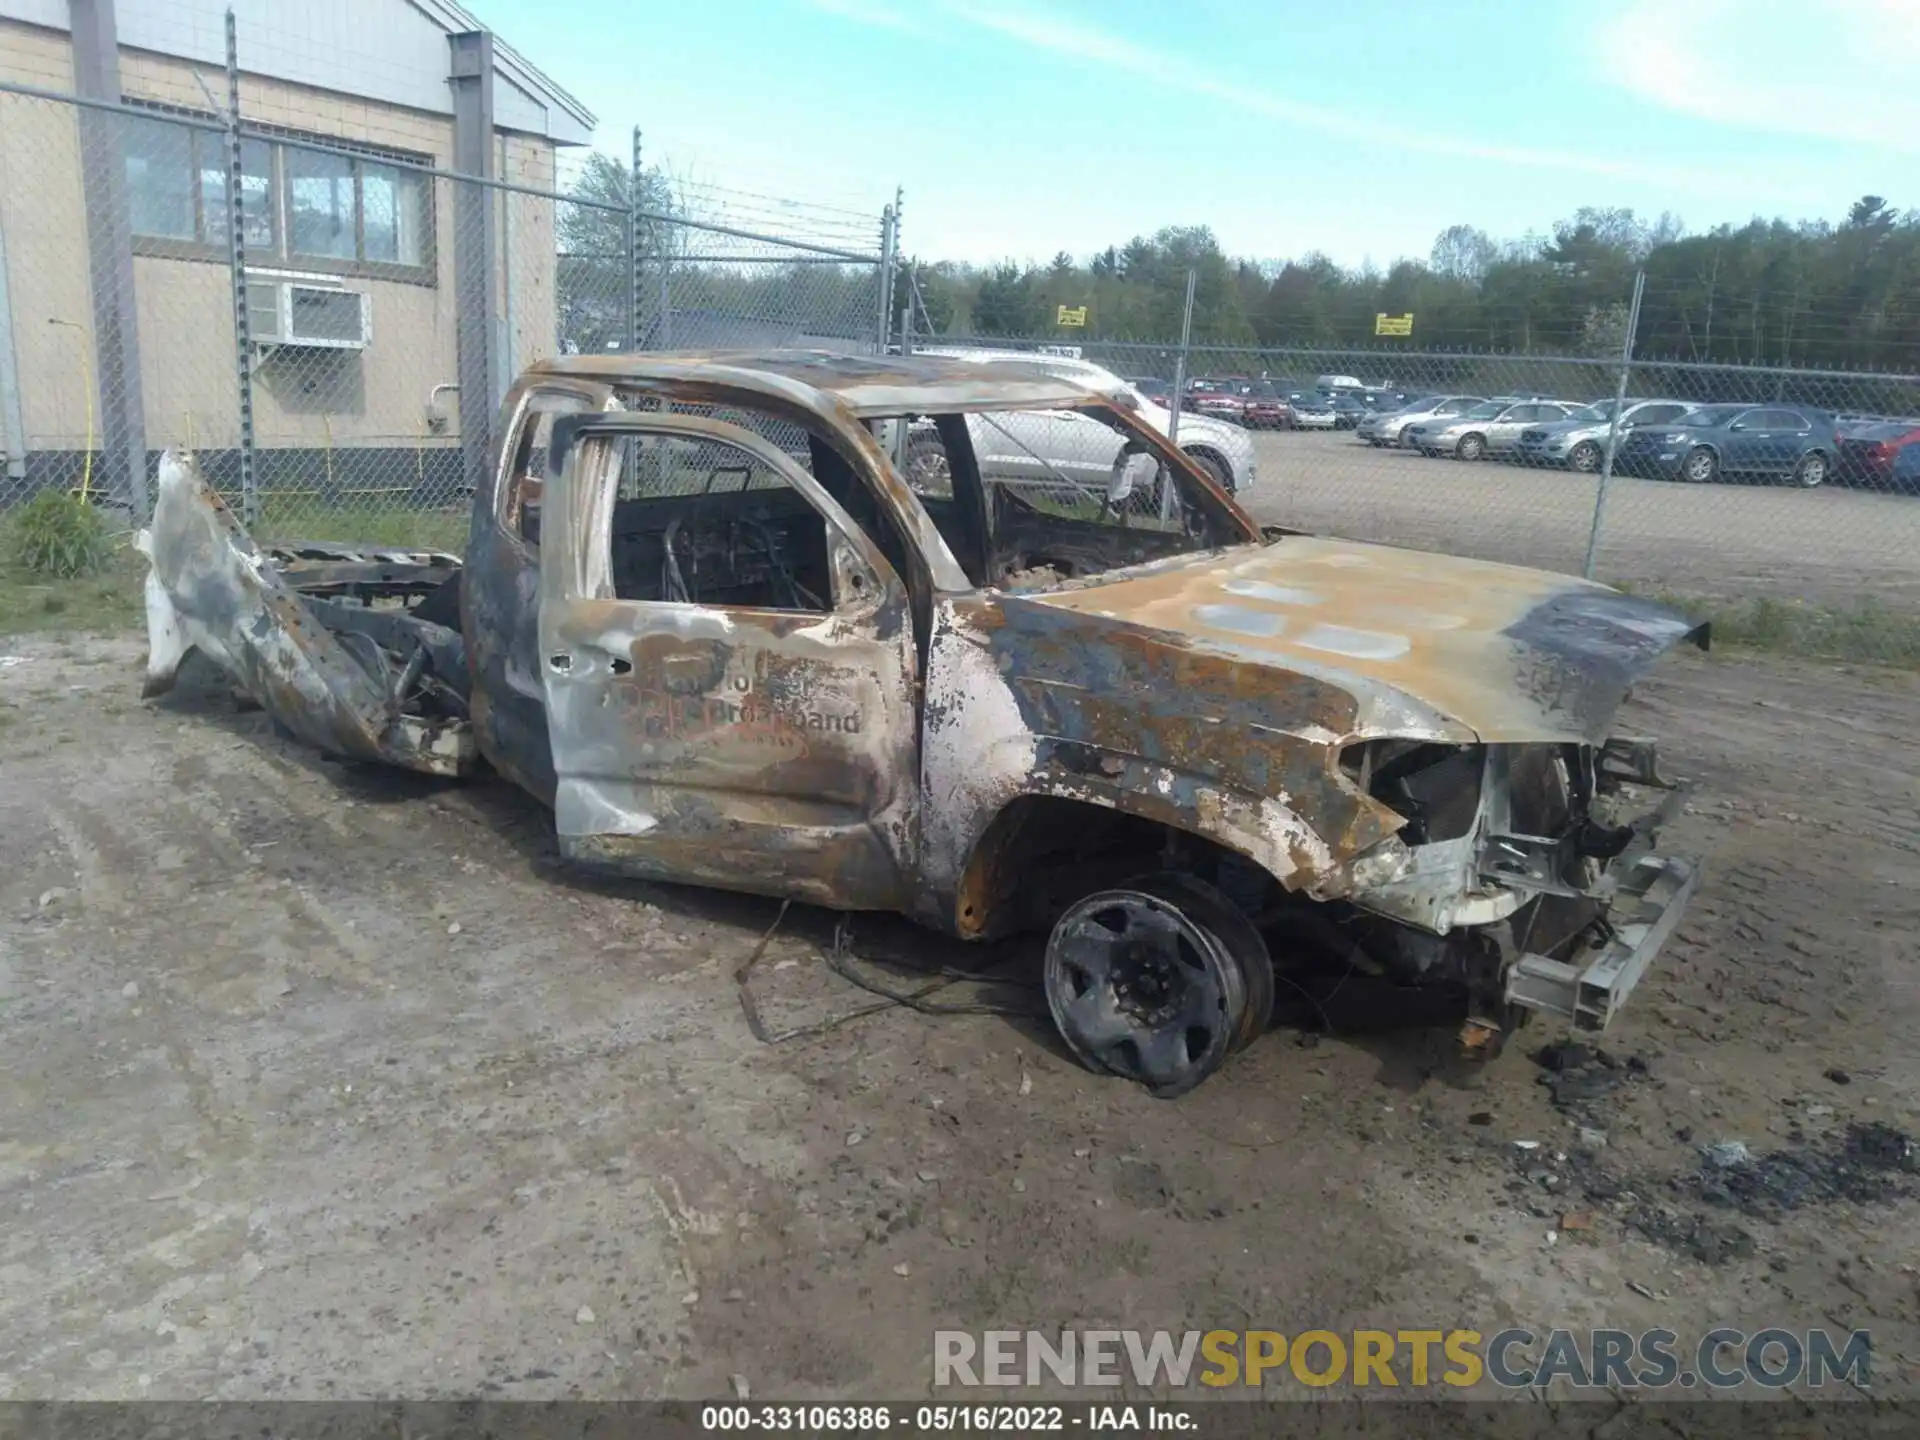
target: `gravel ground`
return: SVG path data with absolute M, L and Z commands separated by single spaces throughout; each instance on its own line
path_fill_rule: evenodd
M 134 640 L 12 640 L 0 679 L 0 1042 L 9 1080 L 0 1090 L 0 1397 L 716 1396 L 743 1376 L 756 1398 L 926 1395 L 935 1327 L 1572 1327 L 1863 1326 L 1874 1331 L 1877 1392 L 1913 1395 L 1920 1372 L 1920 1208 L 1909 1198 L 1834 1186 L 1828 1159 L 1797 1208 L 1755 1214 L 1699 1196 L 1699 1145 L 1726 1140 L 1828 1158 L 1851 1124 L 1916 1128 L 1920 808 L 1912 762 L 1920 686 L 1910 675 L 1679 655 L 1639 688 L 1630 718 L 1700 790 L 1676 837 L 1711 857 L 1702 895 L 1606 1045 L 1619 1066 L 1559 1109 L 1524 1041 L 1480 1069 L 1461 1065 L 1447 1024 L 1420 1025 L 1357 987 L 1333 1001 L 1336 1032 L 1313 1043 L 1288 1020 L 1186 1100 L 1165 1103 L 1076 1067 L 1036 1019 L 884 1012 L 775 1046 L 753 1040 L 731 976 L 774 914 L 762 901 L 589 878 L 557 863 L 545 814 L 504 784 L 445 784 L 317 759 L 211 688 L 140 703 Z M 818 961 L 834 917 L 795 909 L 757 970 L 759 1004 L 779 1030 L 870 1004 Z M 900 923 L 859 920 L 854 952 L 897 965 L 982 960 Z M 1369 457 L 1365 474 L 1439 486 L 1577 485 L 1503 470 Z M 1879 509 L 1861 496 L 1738 495 L 1741 504 Z M 1030 947 L 1014 949 L 998 998 L 1029 1005 Z M 1579 1155 L 1581 1125 L 1607 1137 L 1596 1158 Z

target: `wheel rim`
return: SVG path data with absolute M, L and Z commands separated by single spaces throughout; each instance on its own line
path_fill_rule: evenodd
M 1484 449 L 1484 444 L 1475 437 L 1469 436 L 1462 440 L 1458 447 L 1458 453 L 1462 459 L 1471 460 L 1479 459 Z
M 913 451 L 908 460 L 908 477 L 910 485 L 917 490 L 951 489 L 950 461 L 943 447 L 924 446 Z
M 1689 479 L 1696 481 L 1705 481 L 1711 479 L 1714 467 L 1712 455 L 1701 450 L 1690 456 L 1686 463 L 1686 473 Z
M 1144 1084 L 1157 1095 L 1169 1097 L 1190 1091 L 1221 1065 L 1243 1021 L 1246 1001 L 1238 970 L 1222 941 L 1172 902 L 1138 890 L 1116 889 L 1087 896 L 1062 915 L 1048 942 L 1045 973 L 1048 1002 L 1058 1030 L 1075 1055 L 1091 1067 Z
M 1577 471 L 1590 472 L 1598 467 L 1600 457 L 1598 447 L 1587 442 L 1575 447 L 1570 457 L 1571 466 Z
M 1799 473 L 1799 483 L 1806 488 L 1816 487 L 1824 482 L 1827 472 L 1827 466 L 1824 457 L 1811 453 L 1802 460 Z

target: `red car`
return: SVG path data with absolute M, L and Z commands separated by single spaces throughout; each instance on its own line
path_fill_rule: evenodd
M 1888 491 L 1896 489 L 1895 467 L 1907 446 L 1920 445 L 1920 426 L 1911 421 L 1897 420 L 1850 426 L 1841 432 L 1838 441 L 1837 478 L 1853 486 Z
M 1243 397 L 1241 423 L 1248 428 L 1287 428 L 1293 424 L 1293 415 L 1289 405 L 1287 393 L 1280 390 L 1269 382 L 1256 382 L 1249 387 Z
M 1196 380 L 1190 384 L 1186 407 L 1195 412 L 1238 423 L 1245 423 L 1246 396 L 1251 382 L 1235 378 Z

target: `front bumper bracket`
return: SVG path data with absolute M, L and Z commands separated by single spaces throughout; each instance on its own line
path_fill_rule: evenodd
M 1562 1017 L 1578 1029 L 1595 1032 L 1606 1029 L 1674 929 L 1699 884 L 1699 862 L 1687 857 L 1644 853 L 1624 861 L 1610 905 L 1607 934 L 1598 943 L 1567 962 L 1532 953 L 1523 954 L 1509 971 L 1506 988 L 1507 1003 Z

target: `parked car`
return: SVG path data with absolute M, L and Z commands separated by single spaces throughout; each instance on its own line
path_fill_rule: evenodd
M 1889 477 L 1889 488 L 1898 493 L 1920 495 L 1920 444 L 1906 444 L 1896 451 Z
M 1256 381 L 1249 386 L 1243 397 L 1241 423 L 1247 428 L 1287 428 L 1291 423 L 1291 414 L 1287 401 L 1287 394 L 1269 381 Z
M 1376 446 L 1405 446 L 1415 425 L 1438 418 L 1456 417 L 1485 402 L 1485 397 L 1461 395 L 1432 394 L 1412 400 L 1398 409 L 1382 412 L 1362 420 L 1356 432 L 1359 439 Z
M 1338 412 L 1325 398 L 1310 389 L 1291 392 L 1284 401 L 1287 412 L 1286 428 L 1293 429 L 1332 430 L 1338 428 Z
M 1347 392 L 1337 392 L 1324 398 L 1324 403 L 1331 411 L 1334 417 L 1334 429 L 1357 429 L 1364 419 L 1375 412 L 1366 402 L 1364 395 Z
M 1601 469 L 1616 402 L 1609 398 L 1586 406 L 1560 422 L 1527 428 L 1520 434 L 1515 456 L 1524 464 L 1570 468 L 1578 472 L 1592 472 Z M 1645 425 L 1675 422 L 1692 407 L 1688 402 L 1629 398 L 1621 411 L 1620 432 Z
M 163 452 L 150 524 L 135 540 L 148 561 L 145 695 L 168 691 L 189 649 L 218 667 L 284 730 L 330 754 L 450 777 L 489 767 L 551 811 L 558 856 L 649 882 L 697 884 L 851 911 L 899 912 L 961 940 L 1046 935 L 1041 988 L 1063 1044 L 1091 1068 L 1171 1097 L 1191 1090 L 1267 1029 L 1280 982 L 1256 916 L 1281 934 L 1329 928 L 1384 980 L 1432 986 L 1490 1056 L 1528 1010 L 1591 1032 L 1607 1027 L 1678 923 L 1699 882 L 1699 862 L 1660 843 L 1682 792 L 1663 798 L 1652 741 L 1613 731 L 1626 692 L 1666 650 L 1706 628 L 1664 605 L 1561 574 L 1293 533 L 1272 538 L 1113 396 L 1018 365 L 793 351 L 569 356 L 538 362 L 504 397 L 494 462 L 476 477 L 466 556 L 349 546 L 257 547 L 187 453 Z M 1169 477 L 1176 524 L 1120 524 L 1110 506 L 1064 514 L 980 481 L 971 422 L 1034 408 L 1076 414 L 1125 436 L 1127 452 Z M 938 508 L 913 497 L 874 433 L 925 423 L 953 444 L 953 494 Z M 812 469 L 766 437 L 799 428 Z
M 1184 408 L 1219 419 L 1243 424 L 1247 391 L 1250 387 L 1250 382 L 1235 380 L 1206 380 L 1196 382 L 1189 394 Z
M 1865 488 L 1893 490 L 1901 458 L 1911 450 L 1920 461 L 1920 423 L 1908 420 L 1868 422 L 1839 430 L 1835 478 L 1843 483 Z
M 1513 452 L 1521 434 L 1528 426 L 1565 419 L 1572 407 L 1562 402 L 1524 400 L 1512 404 L 1495 400 L 1479 405 L 1459 416 L 1434 418 L 1413 426 L 1406 443 L 1430 457 L 1446 454 L 1461 460 L 1472 461 Z
M 1010 410 L 991 417 L 969 416 L 968 425 L 977 458 L 988 478 L 1042 484 L 1049 481 L 1105 488 L 1121 448 L 1122 440 L 1110 427 L 1068 410 Z M 1178 429 L 1178 445 L 1230 493 L 1243 494 L 1255 483 L 1256 467 L 1251 438 L 1241 426 L 1183 406 Z M 1050 376 L 1113 395 L 1127 395 L 1136 403 L 1143 418 L 1163 435 L 1170 431 L 1171 411 L 1110 371 L 1090 361 L 1015 351 L 966 350 L 918 352 L 979 363 L 1019 362 Z M 916 433 L 904 458 L 910 481 L 923 490 L 948 483 L 947 459 L 937 436 Z
M 1817 487 L 1833 474 L 1839 448 L 1832 420 L 1826 413 L 1809 408 L 1778 405 L 1715 404 L 1696 407 L 1671 426 L 1639 427 L 1623 440 L 1616 456 L 1616 470 L 1663 479 L 1707 483 L 1726 477 L 1787 478 L 1803 488 Z

